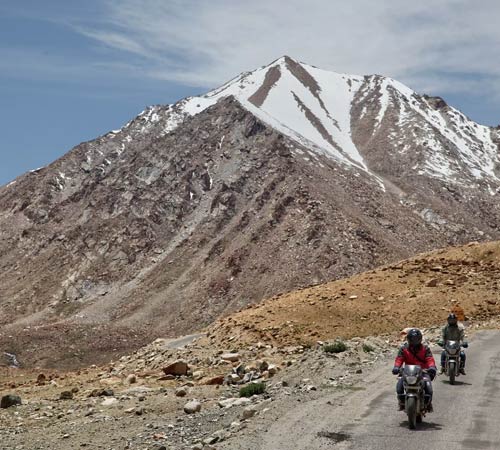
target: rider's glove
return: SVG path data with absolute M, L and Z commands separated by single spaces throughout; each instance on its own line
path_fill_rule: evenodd
M 437 343 L 438 346 L 442 347 L 444 346 L 444 342 L 443 340 L 439 340 Z
M 396 366 L 394 366 L 392 370 L 392 374 L 394 375 L 398 375 L 400 371 L 400 367 Z
M 468 348 L 468 342 L 464 341 L 462 344 L 463 349 L 464 348 Z
M 429 367 L 431 368 L 427 369 L 427 372 L 431 380 L 431 381 L 435 378 L 437 371 L 438 370 L 434 367 Z

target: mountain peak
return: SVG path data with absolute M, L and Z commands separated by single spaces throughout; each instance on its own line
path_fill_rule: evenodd
M 489 178 L 497 180 L 498 149 L 490 128 L 476 124 L 454 108 L 446 107 L 444 100 L 420 95 L 398 81 L 379 75 L 351 75 L 328 71 L 300 62 L 286 54 L 269 64 L 250 72 L 243 73 L 227 83 L 203 96 L 184 100 L 180 109 L 182 113 L 189 115 L 196 114 L 225 96 L 233 96 L 247 109 L 264 122 L 316 153 L 326 154 L 341 163 L 363 171 L 373 176 L 381 188 L 385 189 L 383 180 L 378 176 L 376 168 L 370 166 L 370 149 L 365 147 L 380 139 L 409 142 L 401 148 L 417 145 L 423 155 L 422 161 L 414 166 L 417 172 L 427 173 L 453 183 L 465 173 L 472 179 L 477 180 Z M 450 151 L 455 154 L 459 161 L 450 161 Z M 412 131 L 412 124 L 418 124 L 421 132 Z M 175 123 L 179 123 L 182 114 L 175 117 Z

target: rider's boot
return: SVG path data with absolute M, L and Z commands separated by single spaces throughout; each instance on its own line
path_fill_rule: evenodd
M 427 409 L 426 407 L 428 413 L 432 413 L 433 411 L 433 405 L 431 400 L 427 405 Z
M 461 366 L 459 369 L 460 374 L 465 375 L 466 375 L 465 369 L 464 366 Z
M 402 396 L 398 395 L 398 410 L 401 411 L 405 410 L 405 397 L 403 394 Z
M 441 376 L 444 372 L 445 371 L 445 367 L 443 366 L 441 366 L 439 372 L 439 373 Z

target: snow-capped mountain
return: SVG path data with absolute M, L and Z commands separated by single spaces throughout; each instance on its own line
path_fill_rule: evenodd
M 0 347 L 28 361 L 53 361 L 79 341 L 81 349 L 69 363 L 75 365 L 101 355 L 126 351 L 157 336 L 183 334 L 200 328 L 224 313 L 287 290 L 348 275 L 433 248 L 476 240 L 499 238 L 499 130 L 478 125 L 438 98 L 419 95 L 395 80 L 379 76 L 355 76 L 332 73 L 283 57 L 264 67 L 241 75 L 205 95 L 184 99 L 173 105 L 151 107 L 120 129 L 78 146 L 50 165 L 24 175 L 0 190 Z M 26 338 L 27 326 L 36 335 L 38 344 Z M 102 337 L 113 336 L 112 343 Z
M 401 83 L 390 78 L 375 75 L 369 76 L 355 76 L 325 71 L 284 56 L 269 65 L 249 73 L 244 73 L 221 87 L 202 96 L 188 98 L 162 112 L 167 114 L 165 132 L 171 131 L 187 116 L 195 115 L 225 97 L 233 96 L 248 110 L 265 123 L 312 150 L 327 154 L 339 162 L 363 169 L 377 178 L 377 174 L 370 166 L 370 147 L 375 139 L 381 137 L 402 156 L 419 148 L 421 157 L 410 169 L 416 173 L 425 174 L 453 183 L 460 183 L 483 180 L 496 185 L 500 180 L 498 143 L 500 138 L 500 131 L 475 123 L 457 110 L 449 106 L 441 99 L 419 95 Z M 153 110 L 148 111 L 153 120 L 160 117 Z

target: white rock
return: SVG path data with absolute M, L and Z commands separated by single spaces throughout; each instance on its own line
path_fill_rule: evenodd
M 242 406 L 251 404 L 253 402 L 248 398 L 227 398 L 229 399 L 220 400 L 218 403 L 219 406 L 223 408 L 229 408 L 235 406 Z
M 233 362 L 237 362 L 240 358 L 240 357 L 239 353 L 227 353 L 221 355 L 221 359 L 227 361 Z
M 119 402 L 118 401 L 117 399 L 113 397 L 108 397 L 110 398 L 107 398 L 102 402 L 101 403 L 102 406 L 110 406 L 115 404 Z

